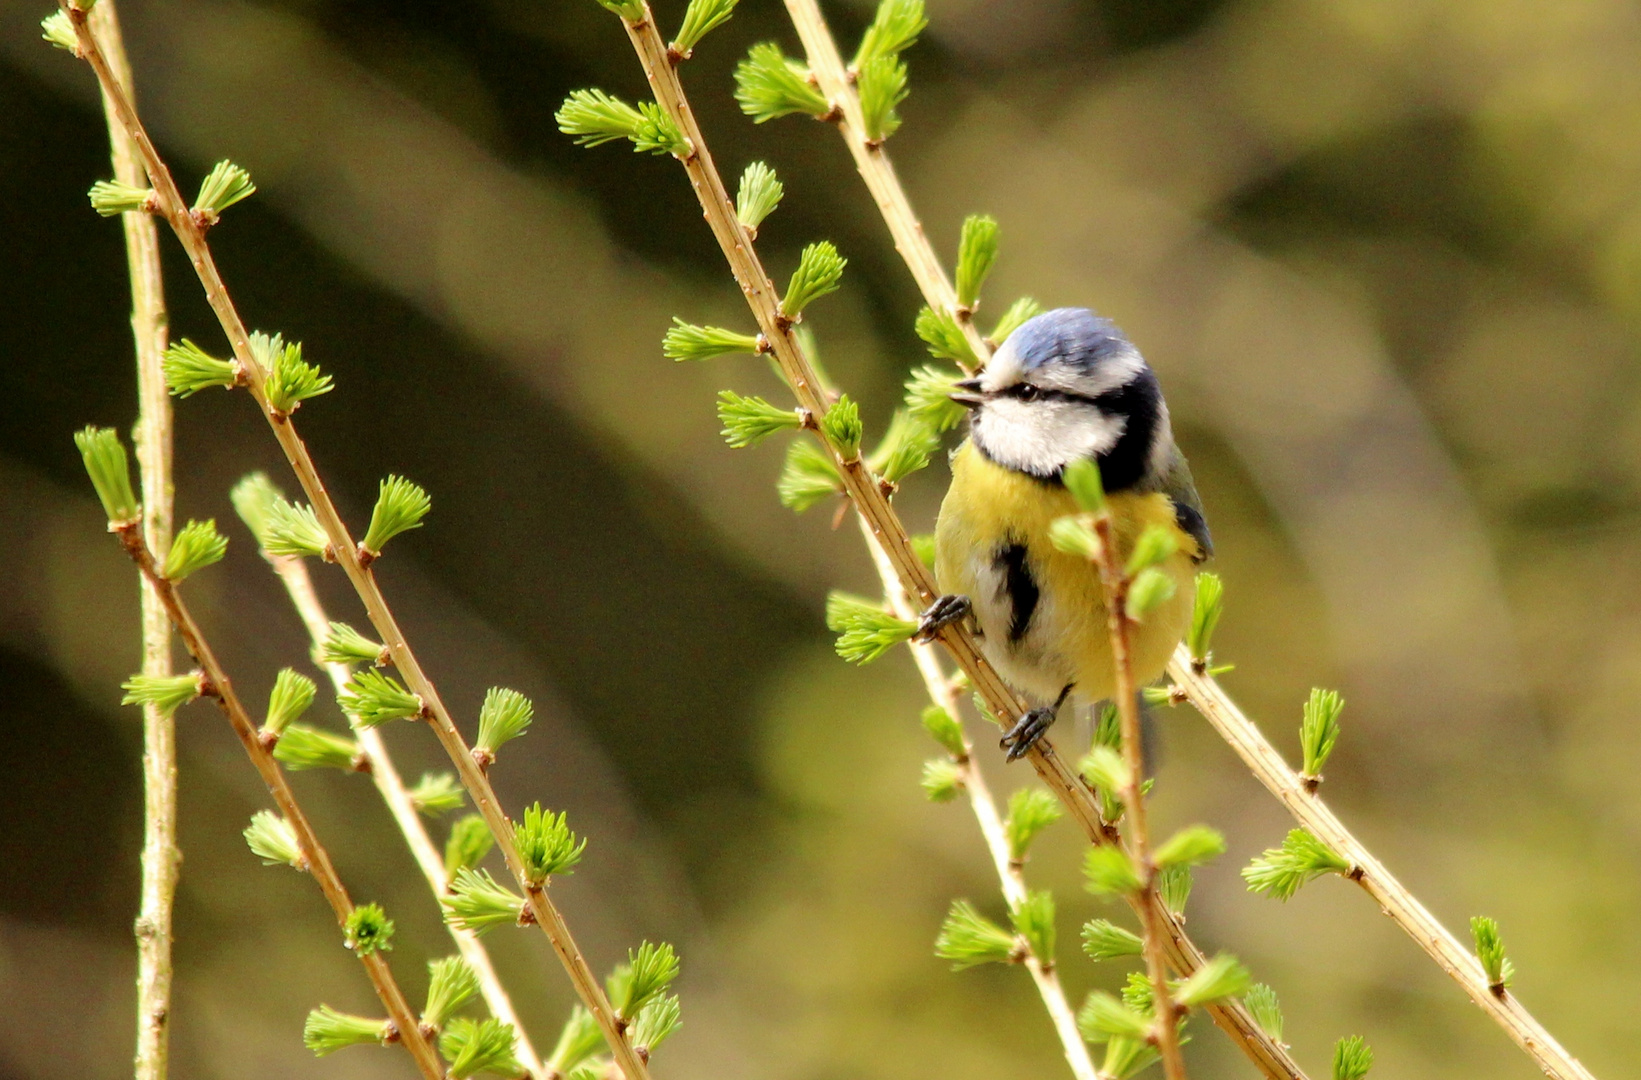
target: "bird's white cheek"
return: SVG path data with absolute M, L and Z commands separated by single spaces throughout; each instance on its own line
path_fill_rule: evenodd
M 973 429 L 976 440 L 993 460 L 1009 467 L 1041 475 L 1050 475 L 1071 461 L 1104 453 L 1116 444 L 1125 426 L 1124 418 L 1109 416 L 1090 405 L 1061 401 L 1026 402 L 1005 398 L 987 403 L 975 418 Z

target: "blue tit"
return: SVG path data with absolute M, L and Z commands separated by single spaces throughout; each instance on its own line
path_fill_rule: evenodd
M 1113 697 L 1115 682 L 1104 595 L 1096 568 L 1086 558 L 1058 551 L 1049 539 L 1050 523 L 1079 509 L 1061 479 L 1067 464 L 1086 457 L 1096 460 L 1123 561 L 1139 535 L 1154 524 L 1170 529 L 1179 550 L 1159 567 L 1175 580 L 1175 593 L 1134 627 L 1130 649 L 1136 686 L 1158 678 L 1190 622 L 1194 566 L 1212 554 L 1211 540 L 1187 463 L 1174 442 L 1167 409 L 1155 374 L 1115 325 L 1085 309 L 1063 308 L 1038 315 L 1015 330 L 976 377 L 959 383 L 952 399 L 971 409 L 968 439 L 952 454 L 952 483 L 941 507 L 936 532 L 936 575 L 944 595 L 925 616 L 926 631 L 972 613 L 983 652 L 1007 682 L 1038 703 L 1003 739 L 1011 760 L 1023 755 L 1049 725 L 1069 695 L 1090 703 Z

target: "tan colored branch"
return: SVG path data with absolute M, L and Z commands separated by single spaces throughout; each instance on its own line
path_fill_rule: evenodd
M 589 1012 L 593 1015 L 628 1080 L 648 1080 L 648 1067 L 627 1036 L 627 1024 L 615 1016 L 606 995 L 543 886 L 530 882 L 507 820 L 488 780 L 411 649 L 374 578 L 369 559 L 361 557 L 289 416 L 272 409 L 265 391 L 267 374 L 251 351 L 247 331 L 225 287 L 199 221 L 195 219 L 130 102 L 113 79 L 105 57 L 87 25 L 87 13 L 64 0 L 58 2 L 74 25 L 84 58 L 91 64 L 119 119 L 139 149 L 162 216 L 170 224 L 193 264 L 209 303 L 229 341 L 249 389 L 268 422 L 328 538 L 336 561 L 342 566 L 408 688 L 422 699 L 426 716 L 474 804 L 486 822 L 515 880 L 524 890 L 532 912 Z
M 1492 990 L 1478 960 L 1373 856 L 1316 794 L 1308 790 L 1303 781 L 1211 676 L 1197 670 L 1183 645 L 1176 652 L 1167 671 L 1191 702 L 1272 794 L 1278 798 L 1298 822 L 1352 866 L 1346 876 L 1358 883 L 1390 917 L 1525 1051 L 1546 1075 L 1562 1080 L 1593 1080 L 1593 1075 L 1543 1028 L 1507 989 Z
M 371 766 L 367 771 L 398 826 L 436 900 L 448 894 L 444 863 L 422 820 L 385 745 L 381 733 L 349 716 L 350 725 Z M 471 931 L 447 924 L 448 930 L 462 956 L 477 978 L 480 990 L 492 1016 L 510 1025 L 515 1033 L 515 1057 L 524 1064 L 533 1080 L 542 1080 L 546 1074 L 481 939 Z M 277 572 L 316 649 L 328 636 L 329 620 L 315 590 L 307 566 L 299 559 L 263 554 Z M 344 691 L 352 672 L 342 663 L 329 663 L 323 665 L 337 695 Z
M 964 754 L 958 764 L 970 805 L 996 870 L 1004 897 L 1011 907 L 1025 901 L 1028 891 L 1021 868 L 1012 861 L 1003 823 L 984 776 L 965 733 Z M 1079 1080 L 1111 1080 L 1096 1068 L 1076 1023 L 1075 1014 L 1066 997 L 1050 957 L 1047 965 L 1028 948 L 1023 963 L 1031 976 L 1053 1024 L 1072 1074 Z M 960 695 L 952 679 L 943 671 L 935 645 L 912 641 L 910 647 L 931 701 L 961 723 Z M 883 553 L 861 521 L 863 535 L 877 567 L 887 601 L 899 618 L 917 618 Z
M 819 380 L 779 309 L 779 297 L 755 250 L 753 238 L 735 217 L 733 204 L 712 158 L 648 8 L 639 22 L 623 21 L 657 101 L 677 122 L 691 149 L 683 163 L 708 223 L 798 403 L 819 419 L 829 407 Z M 876 479 L 858 459 L 845 460 L 827 445 L 863 525 L 882 552 L 912 604 L 924 610 L 939 596 L 933 576 L 911 548 L 908 533 Z M 1050 739 L 1043 738 L 1028 752 L 1028 760 L 1092 843 L 1115 842 L 1116 832 L 1100 819 L 1096 798 L 1081 777 L 1059 757 Z M 1304 1075 L 1283 1047 L 1265 1033 L 1239 1001 L 1226 1001 L 1210 1007 L 1208 1013 L 1270 1080 L 1304 1080 Z M 971 632 L 960 623 L 941 629 L 938 638 L 997 717 L 1018 718 L 1026 708 L 981 654 Z M 1195 972 L 1205 960 L 1173 915 L 1153 899 L 1154 914 L 1166 931 L 1169 962 L 1183 976 Z M 923 235 L 901 193 L 892 226 L 910 238 Z M 925 239 L 918 246 L 938 269 Z
M 1157 915 L 1162 908 L 1157 882 L 1157 869 L 1152 859 L 1144 785 L 1146 775 L 1138 703 L 1138 690 L 1134 681 L 1130 648 L 1132 623 L 1126 610 L 1130 581 L 1122 566 L 1109 511 L 1096 515 L 1093 528 L 1100 541 L 1095 559 L 1105 597 L 1114 675 L 1114 695 L 1120 722 L 1122 749 L 1127 775 L 1122 795 L 1129 855 L 1138 874 L 1143 901 L 1140 905 L 1143 950 L 1156 1013 L 1154 1042 L 1159 1051 L 1167 1080 L 1185 1080 L 1186 1074 L 1178 1036 L 1178 1010 L 1168 986 L 1168 970 L 1163 941 L 1165 930 Z
M 265 746 L 227 675 L 174 586 L 161 575 L 136 523 L 113 527 L 127 551 L 160 600 L 173 626 L 202 671 L 201 694 L 214 698 L 228 720 L 296 838 L 307 869 L 319 886 L 344 931 L 355 908 L 329 857 L 299 805 L 270 749 Z M 381 953 L 374 951 L 358 955 L 393 1025 L 395 1039 L 406 1046 L 426 1080 L 444 1080 L 444 1066 L 424 1033 Z
M 173 909 L 180 857 L 176 842 L 176 763 L 174 719 L 152 704 L 143 707 L 144 838 L 141 857 L 141 891 L 135 930 L 138 951 L 135 1080 L 166 1080 L 169 1062 L 169 1014 L 171 1009 Z M 131 323 L 135 346 L 139 407 L 134 442 L 140 477 L 144 540 L 152 551 L 168 551 L 171 542 L 173 503 L 171 406 L 161 361 L 168 342 L 168 323 L 156 225 L 148 213 L 122 214 L 132 299 Z M 166 611 L 146 579 L 141 579 L 142 672 L 163 677 L 172 674 L 171 629 Z M 112 73 L 128 95 L 133 94 L 133 82 L 114 1 L 106 0 L 92 11 L 91 22 L 104 47 Z M 147 186 L 137 148 L 116 117 L 110 97 L 103 98 L 115 179 L 135 187 Z

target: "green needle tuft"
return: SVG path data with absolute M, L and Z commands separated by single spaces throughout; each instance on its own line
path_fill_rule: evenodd
M 687 58 L 705 35 L 725 22 L 732 16 L 738 0 L 690 0 L 683 23 L 672 44 L 676 51 Z
M 734 448 L 749 447 L 778 432 L 796 430 L 802 426 L 803 415 L 792 409 L 780 408 L 759 397 L 744 397 L 729 390 L 719 392 L 718 416 L 723 426 L 721 433 L 728 445 Z
M 425 816 L 436 817 L 461 808 L 465 803 L 465 794 L 459 782 L 453 774 L 446 772 L 430 772 L 423 775 L 417 785 L 407 793 L 417 811 Z
M 324 1004 L 308 1013 L 303 1032 L 304 1045 L 317 1056 L 323 1057 L 349 1046 L 377 1043 L 385 1045 L 393 1032 L 391 1021 L 379 1018 L 371 1018 L 338 1012 Z
M 870 145 L 879 145 L 897 131 L 901 123 L 897 108 L 908 95 L 908 71 L 905 63 L 896 56 L 880 56 L 869 61 L 859 70 L 856 82 L 862 112 L 864 133 Z
M 72 23 L 65 12 L 58 10 L 41 20 L 42 38 L 54 47 L 70 53 L 78 57 L 80 53 L 79 43 Z
M 1177 988 L 1175 996 L 1178 1003 L 1191 1008 L 1199 1008 L 1243 993 L 1251 986 L 1251 977 L 1246 967 L 1234 957 L 1227 954 L 1219 954 L 1207 961 Z
M 238 369 L 232 361 L 219 359 L 209 355 L 185 337 L 180 343 L 173 343 L 165 351 L 162 358 L 162 368 L 168 388 L 173 395 L 185 398 L 202 390 L 213 387 L 230 388 L 238 384 Z
M 1084 856 L 1085 883 L 1087 890 L 1098 895 L 1121 894 L 1131 894 L 1139 891 L 1140 881 L 1137 871 L 1126 852 L 1114 845 L 1101 845 L 1089 849 Z
M 353 740 L 299 723 L 289 723 L 281 733 L 273 751 L 274 758 L 292 770 L 323 768 L 333 768 L 349 771 L 358 769 L 364 760 L 360 746 Z
M 428 963 L 430 978 L 426 1005 L 422 1014 L 422 1021 L 435 1029 L 442 1028 L 457 1010 L 477 996 L 480 988 L 477 978 L 471 967 L 460 956 L 450 956 Z
M 917 623 L 898 618 L 874 603 L 859 597 L 835 591 L 828 598 L 826 620 L 827 628 L 840 635 L 835 645 L 838 655 L 849 662 L 859 664 L 869 663 L 879 658 L 891 648 L 911 638 L 917 630 Z
M 794 273 L 781 303 L 781 313 L 787 319 L 796 320 L 810 303 L 839 289 L 847 260 L 840 256 L 834 245 L 828 241 L 820 241 L 806 246 L 800 256 L 799 266 Z
M 608 996 L 619 1018 L 634 1018 L 651 1001 L 666 990 L 679 973 L 679 960 L 670 944 L 644 941 L 636 951 L 630 950 L 627 963 L 618 966 L 606 980 Z
M 456 874 L 448 895 L 441 899 L 447 923 L 480 935 L 500 925 L 517 925 L 524 905 L 523 898 L 497 883 L 487 870 L 462 869 Z
M 334 388 L 331 376 L 323 374 L 317 366 L 303 361 L 301 342 L 285 343 L 281 334 L 270 335 L 253 331 L 249 340 L 253 357 L 266 373 L 264 391 L 270 408 L 276 416 L 289 416 L 305 401 L 328 393 Z
M 347 918 L 345 929 L 347 946 L 362 956 L 391 951 L 395 925 L 378 904 L 371 903 L 354 908 Z
M 1243 996 L 1244 1003 L 1260 1028 L 1272 1039 L 1278 1043 L 1282 1042 L 1285 1023 L 1277 995 L 1272 988 L 1264 984 L 1253 984 Z
M 1333 1072 L 1334 1080 L 1360 1080 L 1367 1075 L 1373 1064 L 1373 1051 L 1360 1036 L 1350 1036 L 1339 1040 L 1335 1047 L 1333 1062 Z
M 784 187 L 773 169 L 763 162 L 754 162 L 747 167 L 740 180 L 736 203 L 736 214 L 740 223 L 756 237 L 760 225 L 778 206 L 784 194 Z
M 971 215 L 964 220 L 961 232 L 956 277 L 956 292 L 960 307 L 972 311 L 979 305 L 982 286 L 995 264 L 999 247 L 999 229 L 997 221 L 988 215 Z
M 284 668 L 277 674 L 269 699 L 263 731 L 277 736 L 283 733 L 291 723 L 303 715 L 312 704 L 316 695 L 316 686 L 312 680 L 290 668 Z
M 1502 994 L 1514 979 L 1514 964 L 1506 955 L 1497 922 L 1489 917 L 1477 916 L 1471 918 L 1470 925 L 1477 955 L 1487 979 L 1489 987 L 1495 994 Z
M 1064 816 L 1064 810 L 1059 801 L 1046 789 L 1033 787 L 1018 790 L 1010 797 L 1008 814 L 1003 826 L 1012 862 L 1019 863 L 1025 860 L 1034 841 L 1041 832 Z
M 848 462 L 858 459 L 863 432 L 863 428 L 858 406 L 847 394 L 842 394 L 818 421 L 819 430 L 842 460 Z
M 252 852 L 266 865 L 286 865 L 299 870 L 307 869 L 307 861 L 301 850 L 294 828 L 282 817 L 269 810 L 261 810 L 254 814 L 249 825 L 242 834 Z
M 1131 956 L 1143 955 L 1143 942 L 1139 936 L 1104 919 L 1095 919 L 1085 924 L 1082 931 L 1083 952 L 1092 960 L 1100 961 Z
M 533 722 L 533 703 L 518 691 L 493 686 L 488 690 L 480 711 L 478 735 L 474 750 L 492 759 L 501 746 L 525 733 Z
M 525 868 L 525 875 L 530 882 L 540 885 L 553 875 L 570 873 L 579 862 L 586 845 L 586 838 L 578 838 L 568 826 L 565 812 L 554 813 L 543 810 L 539 802 L 525 809 L 522 821 L 513 824 L 514 840 Z
M 949 313 L 924 306 L 915 320 L 914 328 L 919 338 L 924 341 L 931 355 L 939 359 L 952 360 L 969 369 L 978 368 L 980 364 L 973 350 L 954 317 Z
M 1152 858 L 1159 868 L 1176 865 L 1191 866 L 1200 865 L 1224 853 L 1226 846 L 1224 838 L 1219 831 L 1205 825 L 1193 825 L 1182 829 L 1158 846 Z
M 913 45 L 927 24 L 923 0 L 881 0 L 873 20 L 863 35 L 861 44 L 851 65 L 857 72 L 877 58 L 896 56 Z
M 898 409 L 894 414 L 880 444 L 868 458 L 868 467 L 883 480 L 891 484 L 898 484 L 908 476 L 927 467 L 939 445 L 938 435 L 928 420 L 905 409 Z
M 1286 901 L 1311 880 L 1326 873 L 1345 873 L 1351 868 L 1349 863 L 1304 829 L 1294 829 L 1289 832 L 1281 848 L 1269 849 L 1240 872 L 1251 891 Z
M 735 70 L 735 97 L 743 112 L 758 123 L 793 114 L 805 114 L 819 118 L 831 112 L 831 105 L 810 80 L 810 72 L 806 65 L 786 57 L 776 43 L 765 42 L 753 46 Z
M 1345 701 L 1336 691 L 1313 688 L 1303 710 L 1301 729 L 1301 739 L 1303 762 L 1303 778 L 1311 787 L 1320 782 L 1322 771 L 1336 744 L 1340 731 L 1339 720 Z
M 674 325 L 665 335 L 663 341 L 663 355 L 674 361 L 704 361 L 727 355 L 758 353 L 761 349 L 759 337 L 721 328 L 692 325 L 674 317 Z
M 175 534 L 163 568 L 163 577 L 174 583 L 181 582 L 195 572 L 219 561 L 225 556 L 228 540 L 217 531 L 213 518 L 203 522 L 191 520 Z
M 110 524 L 115 526 L 133 522 L 139 518 L 139 505 L 131 483 L 129 462 L 126 451 L 114 429 L 89 426 L 74 435 L 75 442 L 81 453 L 84 464 Z
M 952 801 L 964 790 L 963 770 L 957 763 L 949 759 L 932 759 L 924 763 L 920 780 L 920 785 L 926 797 L 932 802 L 941 803 Z
M 248 172 L 231 161 L 223 160 L 215 165 L 203 181 L 192 209 L 195 215 L 204 218 L 207 225 L 216 223 L 222 211 L 253 194 L 257 190 Z
M 966 414 L 966 410 L 949 396 L 957 391 L 955 384 L 963 376 L 960 372 L 931 365 L 923 365 L 915 370 L 905 385 L 905 406 L 912 415 L 924 420 L 938 432 L 943 433 L 957 427 Z
M 1004 313 L 987 336 L 994 346 L 1000 346 L 1020 326 L 1043 311 L 1042 305 L 1033 298 L 1024 297 L 1015 301 Z
M 140 188 L 117 181 L 97 181 L 88 192 L 88 198 L 93 208 L 101 217 L 113 217 L 124 213 L 150 211 L 155 192 L 150 188 Z
M 960 899 L 952 903 L 935 944 L 935 956 L 952 962 L 952 970 L 956 971 L 986 963 L 1003 963 L 1017 961 L 1021 948 L 1021 941 L 1016 935 L 981 915 L 968 901 Z
M 1051 892 L 1032 890 L 1021 900 L 1010 908 L 1010 919 L 1015 932 L 1027 942 L 1034 957 L 1045 967 L 1053 967 L 1056 946 L 1055 905 Z
M 672 155 L 681 158 L 689 156 L 688 144 L 677 124 L 655 101 L 642 101 L 635 107 L 598 89 L 573 91 L 554 115 L 561 132 L 573 136 L 576 144 L 591 147 L 626 138 L 633 143 L 635 152 Z
M 311 506 L 294 504 L 277 497 L 267 507 L 267 523 L 263 546 L 269 555 L 285 557 L 324 557 L 329 548 L 329 540 Z
M 452 879 L 463 870 L 474 869 L 494 847 L 494 838 L 482 816 L 475 813 L 467 815 L 455 821 L 447 838 L 444 854 L 445 878 Z
M 365 727 L 374 727 L 393 720 L 414 718 L 422 713 L 423 703 L 420 697 L 410 692 L 395 679 L 381 671 L 369 669 L 353 674 L 337 701 L 348 714 Z
M 388 541 L 404 532 L 421 527 L 423 518 L 430 512 L 431 500 L 423 488 L 400 476 L 391 475 L 380 482 L 378 499 L 374 507 L 369 527 L 361 546 L 368 552 L 379 555 Z
M 380 643 L 370 640 L 346 623 L 331 621 L 327 635 L 317 648 L 321 662 L 347 665 L 360 664 L 380 664 L 384 662 L 384 648 Z
M 121 705 L 133 705 L 154 706 L 163 716 L 172 717 L 180 707 L 200 696 L 200 678 L 198 674 L 167 676 L 139 674 L 131 677 L 121 686 L 125 692 Z
M 514 1079 L 526 1073 L 516 1058 L 514 1052 L 516 1034 L 512 1026 L 494 1018 L 477 1021 L 458 1016 L 449 1022 L 439 1039 L 439 1051 L 449 1063 L 448 1075 L 453 1080 L 464 1080 L 481 1072 Z
M 1195 581 L 1195 596 L 1191 622 L 1187 637 L 1187 646 L 1194 663 L 1204 667 L 1210 662 L 1212 639 L 1223 610 L 1223 583 L 1217 574 L 1205 571 L 1197 574 Z
M 832 457 L 812 440 L 794 440 L 789 446 L 783 470 L 777 485 L 777 489 L 781 504 L 800 513 L 842 491 L 842 481 Z
M 921 716 L 921 724 L 933 739 L 955 759 L 963 759 L 968 755 L 968 749 L 961 723 L 946 709 L 938 705 L 931 704 L 924 709 Z
M 567 1076 L 579 1066 L 593 1057 L 605 1048 L 606 1042 L 597 1021 L 590 1012 L 576 1004 L 562 1029 L 558 1041 L 545 1063 L 548 1073 Z

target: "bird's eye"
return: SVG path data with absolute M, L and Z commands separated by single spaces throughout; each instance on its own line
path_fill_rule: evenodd
M 1039 396 L 1039 390 L 1035 385 L 1027 383 L 1022 383 L 1013 388 L 1013 395 L 1023 401 L 1031 401 L 1036 400 Z

